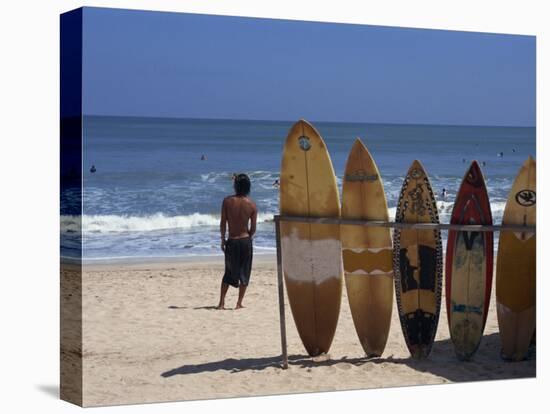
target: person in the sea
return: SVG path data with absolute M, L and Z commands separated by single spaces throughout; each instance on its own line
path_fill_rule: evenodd
M 225 256 L 225 272 L 221 283 L 220 298 L 217 309 L 225 309 L 225 298 L 230 285 L 239 289 L 238 298 L 235 309 L 243 308 L 243 300 L 250 278 L 253 254 L 253 246 L 252 239 L 256 231 L 257 211 L 256 204 L 249 196 L 251 185 L 249 177 L 245 174 L 238 174 L 235 178 L 233 183 L 235 194 L 224 198 L 221 209 L 220 229 L 221 237 L 221 248 Z M 225 237 L 228 226 L 228 238 Z
M 95 165 L 92 165 L 90 169 L 91 174 L 92 173 L 95 173 L 96 172 L 96 168 Z
M 272 187 L 277 188 L 281 187 L 280 186 L 280 184 L 279 179 L 276 179 L 272 185 Z

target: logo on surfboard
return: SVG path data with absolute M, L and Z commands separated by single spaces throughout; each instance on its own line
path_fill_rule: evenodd
M 311 147 L 310 141 L 308 137 L 304 136 L 300 136 L 298 139 L 299 143 L 299 147 L 304 151 L 308 151 Z
M 369 175 L 366 171 L 362 170 L 357 170 L 345 176 L 346 181 L 352 182 L 375 181 L 378 179 L 378 174 Z
M 421 178 L 423 174 L 422 173 L 419 169 L 414 168 L 410 173 L 410 176 L 415 179 Z
M 520 191 L 515 195 L 516 202 L 522 206 L 527 207 L 528 207 L 532 206 L 536 204 L 536 192 L 532 190 L 525 189 Z

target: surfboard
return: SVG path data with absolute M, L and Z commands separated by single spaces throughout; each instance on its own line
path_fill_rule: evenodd
M 479 347 L 487 317 L 491 294 L 493 267 L 493 232 L 472 232 L 449 230 L 446 255 L 445 285 L 447 316 L 450 334 L 457 357 L 462 360 L 469 360 Z M 450 224 L 473 224 L 492 225 L 491 208 L 483 174 L 477 162 L 473 160 L 463 179 L 454 204 Z
M 343 278 L 343 271 L 339 225 L 290 222 L 281 222 L 281 245 L 284 277 L 293 318 L 300 337 L 305 348 L 310 356 L 315 356 L 329 351 L 337 325 L 341 302 Z M 280 182 L 280 215 L 316 217 L 340 217 L 340 205 L 338 188 L 331 160 L 324 141 L 312 125 L 301 119 L 291 127 L 285 143 L 282 158 Z
M 428 356 L 433 344 L 438 324 L 441 300 L 442 270 L 442 251 L 440 230 L 396 229 L 393 238 L 393 250 L 396 298 L 397 306 L 402 329 L 408 349 L 414 358 L 424 358 Z M 428 176 L 420 162 L 415 160 L 406 174 L 398 201 L 395 221 L 401 223 L 439 223 L 437 207 Z
M 346 287 L 351 312 L 355 328 L 361 344 L 367 356 L 372 357 L 382 355 L 387 341 L 390 326 L 393 303 L 393 278 L 391 234 L 389 228 L 341 225 L 342 252 Z M 342 217 L 350 219 L 389 221 L 388 212 L 383 183 L 378 169 L 368 150 L 358 138 L 353 145 L 349 154 L 345 169 L 342 194 Z
M 521 360 L 526 357 L 535 328 L 536 318 L 536 233 L 501 231 L 499 240 L 496 275 L 496 291 L 497 315 L 502 346 L 502 358 L 512 360 Z M 536 163 L 530 156 L 521 167 L 515 180 L 507 200 L 503 216 L 502 224 L 535 225 L 536 221 Z

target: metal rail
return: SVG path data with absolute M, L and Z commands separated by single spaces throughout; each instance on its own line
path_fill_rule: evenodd
M 432 230 L 450 230 L 461 231 L 484 232 L 493 232 L 508 231 L 530 233 L 536 233 L 536 225 L 476 225 L 472 224 L 468 225 L 458 224 L 432 223 L 412 223 L 387 221 L 367 220 L 350 219 L 329 217 L 314 217 L 292 216 L 274 215 L 274 220 L 276 223 L 284 221 L 287 222 L 294 222 L 324 224 L 355 225 L 370 227 L 383 227 L 403 229 Z

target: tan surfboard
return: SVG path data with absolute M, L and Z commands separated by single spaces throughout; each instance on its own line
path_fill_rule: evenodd
M 497 314 L 502 347 L 502 357 L 511 360 L 523 360 L 527 355 L 528 349 L 535 330 L 536 316 L 536 233 L 502 231 L 500 234 L 497 261 L 496 278 L 496 290 Z M 503 225 L 509 224 L 524 225 L 536 225 L 536 163 L 530 156 L 527 161 L 523 164 L 515 180 L 506 204 L 502 221 Z
M 339 225 L 281 222 L 281 241 L 284 277 L 294 321 L 303 344 L 310 356 L 315 356 L 329 351 L 337 325 L 341 301 L 343 274 Z M 280 215 L 319 217 L 340 217 L 340 203 L 336 179 L 331 160 L 324 141 L 314 127 L 303 119 L 292 126 L 285 143 L 282 160 L 280 182 Z
M 389 228 L 342 225 L 341 230 L 342 251 L 345 279 L 349 303 L 356 331 L 365 353 L 370 357 L 382 355 L 387 341 L 390 326 L 393 302 L 393 279 L 391 234 Z M 342 192 L 342 217 L 351 219 L 388 221 L 388 209 L 381 176 L 375 163 L 367 149 L 358 137 L 353 145 L 346 164 Z

